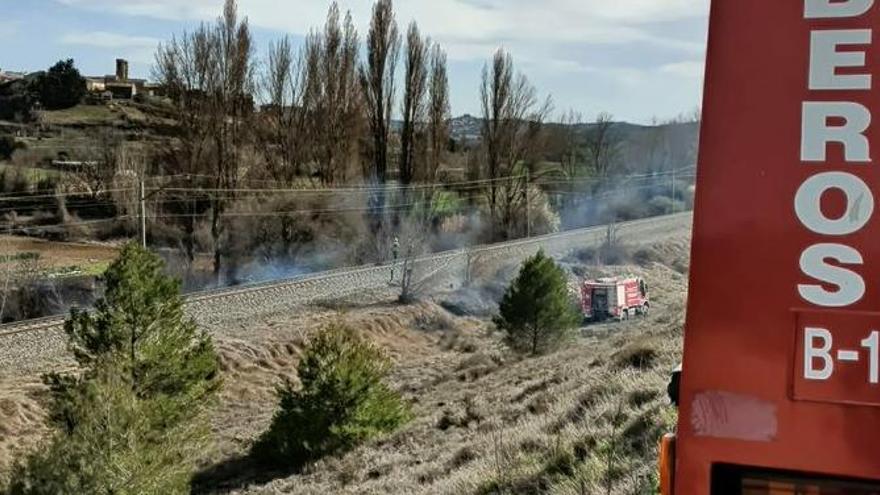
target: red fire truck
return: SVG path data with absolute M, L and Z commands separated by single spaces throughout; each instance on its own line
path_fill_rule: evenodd
M 880 3 L 873 0 L 712 0 L 693 232 L 691 271 L 680 384 L 669 387 L 680 408 L 676 432 L 663 440 L 660 463 L 661 490 L 664 495 L 875 495 L 880 493 L 880 244 L 880 212 L 875 212 L 874 185 L 880 185 L 880 148 L 880 125 L 872 124 L 872 111 L 880 109 L 880 37 L 872 33 L 880 24 Z
M 617 277 L 584 281 L 581 290 L 581 304 L 585 319 L 591 321 L 601 321 L 612 318 L 622 320 L 638 315 L 647 314 L 649 307 L 648 290 L 647 285 L 643 279 L 632 277 Z

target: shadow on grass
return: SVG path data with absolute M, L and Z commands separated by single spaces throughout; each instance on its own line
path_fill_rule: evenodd
M 230 458 L 219 463 L 205 468 L 196 473 L 191 483 L 191 494 L 208 495 L 226 493 L 232 490 L 245 488 L 252 485 L 261 485 L 266 484 L 274 480 L 286 478 L 302 471 L 302 467 L 280 468 L 276 465 L 267 464 L 251 455 Z

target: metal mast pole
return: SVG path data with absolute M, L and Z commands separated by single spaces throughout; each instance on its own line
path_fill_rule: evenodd
M 140 227 L 141 243 L 143 248 L 147 249 L 146 221 L 146 201 L 144 180 L 141 178 L 139 182 Z
M 531 218 L 529 190 L 530 188 L 530 170 L 526 167 L 526 178 L 525 193 L 526 219 L 526 237 L 529 238 L 531 237 Z

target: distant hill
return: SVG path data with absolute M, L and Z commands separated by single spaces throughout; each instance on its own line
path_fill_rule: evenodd
M 684 139 L 696 141 L 699 127 L 698 122 L 677 122 L 660 124 L 655 126 L 635 124 L 622 121 L 613 123 L 613 132 L 618 140 L 627 141 L 659 130 L 670 131 L 674 134 L 682 134 Z M 480 143 L 483 119 L 469 114 L 465 114 L 450 119 L 450 137 L 460 143 Z M 592 123 L 577 124 L 578 129 L 586 135 L 589 131 L 595 128 L 596 124 Z M 398 133 L 402 130 L 403 122 L 395 119 L 392 123 L 392 131 Z M 546 124 L 550 129 L 566 127 L 564 124 L 550 122 Z
M 661 128 L 680 128 L 684 133 L 691 134 L 695 139 L 699 125 L 695 122 L 678 122 L 654 126 L 635 124 L 622 121 L 613 123 L 614 131 L 619 139 L 626 140 L 630 137 Z M 468 114 L 450 119 L 450 127 L 451 137 L 458 141 L 480 141 L 483 123 L 483 119 Z M 597 124 L 591 123 L 577 124 L 578 129 L 586 133 L 595 128 Z M 564 124 L 550 122 L 546 124 L 550 129 L 564 127 Z

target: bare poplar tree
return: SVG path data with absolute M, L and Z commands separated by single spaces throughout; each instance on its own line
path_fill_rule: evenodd
M 354 154 L 360 127 L 361 103 L 357 71 L 358 57 L 358 35 L 350 12 L 346 13 L 344 20 L 340 23 L 340 13 L 337 3 L 333 2 L 329 10 L 323 33 L 312 40 L 309 69 L 313 107 L 311 126 L 317 134 L 314 160 L 319 168 L 316 172 L 323 184 L 329 185 L 347 182 L 350 159 Z
M 559 153 L 562 172 L 565 178 L 571 180 L 582 177 L 587 174 L 586 151 L 586 145 L 582 128 L 584 123 L 583 114 L 572 109 L 562 115 L 560 122 L 560 148 Z
M 237 4 L 235 0 L 226 0 L 222 17 L 218 22 L 214 47 L 218 64 L 217 79 L 213 94 L 215 104 L 213 137 L 217 154 L 214 183 L 216 190 L 228 190 L 228 194 L 214 195 L 212 203 L 211 231 L 214 244 L 214 276 L 219 280 L 221 273 L 224 228 L 222 217 L 230 201 L 235 198 L 242 166 L 242 153 L 249 129 L 247 121 L 253 112 L 252 83 L 252 39 L 246 18 L 239 22 L 237 14 Z
M 414 181 L 417 169 L 417 140 L 422 133 L 426 114 L 428 43 L 422 39 L 417 24 L 413 21 L 408 28 L 405 65 L 405 83 L 402 107 L 403 121 L 401 136 L 401 155 L 399 163 L 399 179 L 402 184 L 409 185 Z
M 587 144 L 590 155 L 591 164 L 598 178 L 605 179 L 608 177 L 612 167 L 616 160 L 619 150 L 619 139 L 614 130 L 615 123 L 611 114 L 602 111 L 598 116 L 587 137 Z
M 369 33 L 367 39 L 367 62 L 360 67 L 360 78 L 372 141 L 371 162 L 365 174 L 370 183 L 377 187 L 377 192 L 371 195 L 370 202 L 371 228 L 376 233 L 383 231 L 383 217 L 385 205 L 385 193 L 383 188 L 387 180 L 388 147 L 395 90 L 395 75 L 400 45 L 400 37 L 394 16 L 392 0 L 378 0 L 374 6 Z
M 307 76 L 301 55 L 294 54 L 289 37 L 285 36 L 279 42 L 270 44 L 266 70 L 263 76 L 263 89 L 268 105 L 264 110 L 263 135 L 266 141 L 262 147 L 267 163 L 268 172 L 276 181 L 290 183 L 302 175 L 311 138 L 306 111 L 303 110 L 307 105 L 306 98 Z
M 510 238 L 515 232 L 516 224 L 523 222 L 523 209 L 526 205 L 528 188 L 524 175 L 530 165 L 526 161 L 539 144 L 544 121 L 552 108 L 549 98 L 543 103 L 539 103 L 536 91 L 524 74 L 515 72 L 512 57 L 502 49 L 498 49 L 491 65 L 484 66 L 481 90 L 483 121 L 482 131 L 486 165 L 484 177 L 489 180 L 488 188 L 490 214 L 494 240 Z
M 429 105 L 428 109 L 429 117 L 428 145 L 429 155 L 425 169 L 425 176 L 418 179 L 432 183 L 436 181 L 438 170 L 442 161 L 449 142 L 449 127 L 450 111 L 447 63 L 447 55 L 439 44 L 435 44 L 432 48 L 430 58 L 431 71 L 429 85 Z

